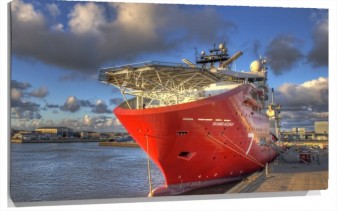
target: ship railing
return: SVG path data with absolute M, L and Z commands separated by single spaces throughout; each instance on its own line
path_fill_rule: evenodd
M 137 97 L 136 97 L 129 99 L 121 104 L 120 107 L 134 109 L 143 109 L 143 103 L 145 106 L 145 108 L 154 108 L 183 103 L 191 102 L 214 96 L 225 93 L 234 88 L 240 85 L 240 83 L 237 83 L 233 81 L 222 81 L 215 85 L 218 86 L 223 86 L 223 88 L 217 89 L 205 89 L 201 91 L 195 93 L 194 95 L 184 96 L 184 98 L 177 101 L 173 101 L 167 102 L 169 101 L 162 102 L 164 101 L 160 100 L 159 96 L 153 96 L 147 99 L 146 98 L 148 97 L 142 96 L 137 96 L 144 100 L 140 100 L 137 103 Z
M 244 84 L 245 82 L 245 80 L 235 79 L 231 81 L 237 84 Z
M 125 68 L 131 68 L 148 67 L 169 67 L 186 68 L 191 68 L 190 66 L 184 63 L 165 62 L 156 61 L 145 61 L 147 62 L 133 63 L 123 65 L 111 67 L 102 68 L 101 71 L 110 71 L 117 70 Z
M 124 65 L 110 67 L 102 68 L 100 70 L 99 77 L 99 81 L 103 82 L 107 82 L 109 72 L 116 72 L 120 70 L 127 69 L 135 69 L 145 67 L 156 68 L 156 67 L 160 68 L 164 68 L 166 67 L 170 68 L 185 69 L 191 69 L 202 70 L 202 68 L 200 66 L 192 67 L 184 63 L 165 62 L 153 61 L 145 61 L 147 62 L 133 63 L 132 63 Z
M 229 85 L 239 84 L 243 84 L 246 82 L 243 80 L 224 80 L 222 81 L 217 83 L 216 86 Z

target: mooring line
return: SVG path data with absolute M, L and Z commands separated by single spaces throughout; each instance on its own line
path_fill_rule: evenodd
M 149 135 L 145 135 L 146 139 L 147 149 L 147 166 L 148 174 L 149 188 L 150 190 L 149 197 L 152 197 L 152 184 L 151 179 L 152 181 L 151 176 L 151 169 L 150 162 L 149 151 L 148 136 Z
M 241 153 L 234 149 L 226 145 L 220 141 L 208 134 L 208 137 L 224 146 L 225 147 L 226 147 L 231 150 L 240 155 L 257 164 L 263 167 L 264 167 L 266 166 L 261 163 L 251 158 L 246 156 L 246 155 Z
M 260 164 L 258 165 L 265 166 L 263 164 L 250 155 L 247 155 L 243 149 L 241 148 L 236 144 L 234 143 L 236 142 L 234 142 L 223 134 L 222 135 L 222 136 L 232 143 L 232 144 L 242 151 L 242 152 L 246 154 L 246 156 L 247 156 L 254 160 L 258 163 Z

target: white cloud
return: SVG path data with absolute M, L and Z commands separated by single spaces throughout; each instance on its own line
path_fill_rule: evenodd
M 111 6 L 117 10 L 117 18 L 113 23 L 112 27 L 120 28 L 124 30 L 125 32 L 130 33 L 136 32 L 140 36 L 145 36 L 148 38 L 152 38 L 156 37 L 155 29 L 164 23 L 165 18 L 168 17 L 163 14 L 160 17 L 159 13 L 162 10 L 154 4 L 134 4 L 116 3 L 112 3 Z
M 86 115 L 83 117 L 83 125 L 88 126 L 90 126 L 92 123 L 92 118 L 90 116 Z
M 30 83 L 24 82 L 19 82 L 15 80 L 12 80 L 11 83 L 11 118 L 22 119 L 39 119 L 41 118 L 40 109 L 40 105 L 36 103 L 29 101 L 28 102 L 24 97 L 31 94 L 27 93 L 27 89 L 31 87 Z M 40 94 L 42 93 L 37 93 Z
M 299 84 L 291 84 L 287 83 L 282 85 L 283 86 L 278 87 L 275 97 L 277 103 L 280 103 L 282 107 L 281 111 L 282 117 L 281 125 L 287 128 L 296 127 L 305 127 L 312 128 L 315 121 L 327 121 L 329 116 L 328 109 L 328 105 L 329 101 L 328 96 L 328 78 L 321 77 L 316 79 Z
M 104 15 L 104 9 L 96 4 L 92 2 L 88 2 L 90 3 L 82 4 L 76 4 L 74 8 L 69 15 L 70 19 L 68 23 L 72 32 L 79 35 L 90 33 L 97 33 L 100 31 L 100 27 L 101 27 L 106 24 L 106 21 Z
M 80 124 L 79 120 L 75 119 L 67 118 L 62 119 L 59 123 L 59 125 L 69 127 L 74 129 L 78 129 L 80 128 Z
M 61 13 L 61 12 L 58 7 L 55 3 L 51 3 L 53 4 L 47 4 L 46 7 L 47 10 L 52 17 L 55 17 L 60 15 Z
M 114 122 L 112 118 L 108 118 L 110 119 L 107 119 L 106 124 L 107 127 L 110 127 L 114 125 Z
M 120 123 L 119 122 L 116 118 L 107 116 L 93 116 L 85 115 L 82 120 L 83 124 L 82 130 L 90 130 L 94 129 L 98 131 L 106 131 L 104 132 L 113 131 L 121 131 L 123 130 Z
M 106 113 L 112 113 L 112 110 L 109 109 L 106 103 L 102 100 L 98 100 L 97 99 L 96 104 L 92 109 L 91 111 L 95 113 L 101 113 L 99 114 Z
M 11 88 L 11 99 L 15 101 L 19 101 L 23 95 L 21 90 L 15 88 Z
M 42 125 L 42 120 L 38 119 L 35 119 L 31 120 L 31 121 L 30 125 L 35 128 L 37 127 L 41 127 Z
M 320 78 L 305 82 L 302 84 L 296 85 L 298 84 L 294 84 L 286 83 L 281 86 L 276 90 L 281 93 L 279 96 L 284 104 L 289 105 L 297 106 L 304 105 L 304 106 L 309 105 L 327 105 L 328 101 L 328 78 L 320 77 Z
M 17 18 L 18 21 L 25 23 L 31 22 L 38 23 L 42 23 L 44 22 L 44 18 L 42 14 L 42 13 L 39 12 L 34 10 L 34 8 L 32 4 L 22 2 L 21 0 L 16 0 L 11 2 L 11 7 L 13 16 Z
M 35 97 L 42 98 L 48 95 L 49 93 L 48 88 L 44 86 L 37 89 L 33 90 L 28 94 L 31 96 Z
M 63 24 L 59 23 L 54 25 L 50 28 L 55 31 L 62 32 L 64 31 L 64 27 Z
M 74 96 L 69 96 L 63 106 L 60 107 L 61 110 L 65 111 L 69 111 L 73 113 L 79 110 L 80 108 L 80 101 Z
M 233 23 L 220 18 L 214 6 L 186 7 L 177 5 L 118 3 L 97 3 L 92 2 L 75 4 L 69 14 L 64 14 L 68 19 L 67 25 L 47 18 L 31 4 L 19 1 L 12 5 L 12 50 L 13 54 L 22 58 L 34 59 L 60 67 L 81 72 L 87 75 L 96 74 L 97 69 L 108 62 L 126 62 L 145 54 L 166 54 L 178 49 L 183 48 L 187 41 L 198 42 L 213 40 L 224 40 L 229 31 L 236 28 Z M 54 14 L 57 14 L 56 6 L 47 6 L 54 9 Z

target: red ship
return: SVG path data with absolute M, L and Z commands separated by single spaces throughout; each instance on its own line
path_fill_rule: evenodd
M 133 138 L 160 169 L 165 179 L 165 184 L 155 189 L 150 188 L 149 196 L 166 195 L 174 195 L 186 192 L 190 190 L 243 179 L 246 175 L 263 168 L 278 155 L 275 145 L 275 134 L 277 137 L 277 127 L 271 127 L 277 118 L 275 107 L 274 103 L 268 104 L 267 68 L 265 59 L 253 61 L 248 72 L 239 72 L 231 70 L 231 63 L 243 54 L 238 52 L 230 58 L 225 46 L 221 43 L 217 49 L 214 45 L 207 55 L 204 51 L 198 56 L 195 64 L 183 58 L 184 63 L 178 64 L 158 62 L 148 62 L 101 69 L 99 81 L 116 86 L 120 90 L 125 101 L 113 110 L 115 114 L 121 123 Z M 135 96 L 127 100 L 124 94 Z

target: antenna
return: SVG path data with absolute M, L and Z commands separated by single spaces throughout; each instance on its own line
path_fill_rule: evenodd
M 195 48 L 195 55 L 196 61 L 198 58 L 198 51 L 196 46 Z

